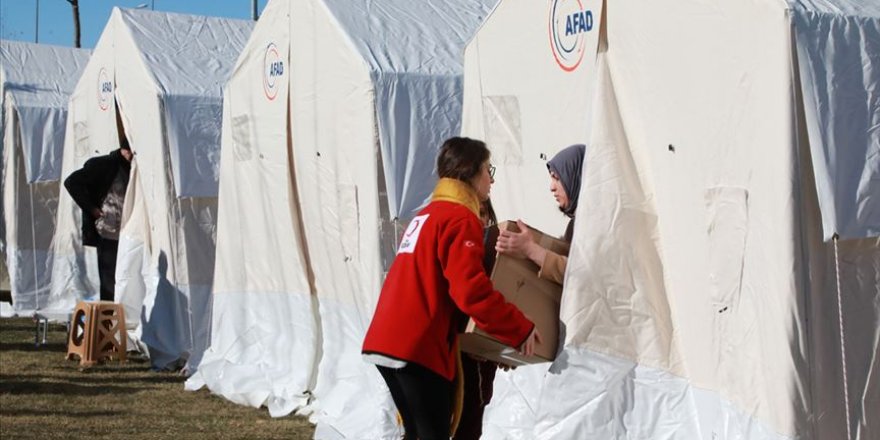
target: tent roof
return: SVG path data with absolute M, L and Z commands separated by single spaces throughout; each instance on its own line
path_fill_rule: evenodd
M 348 36 L 355 47 L 374 72 L 416 72 L 437 75 L 461 75 L 462 47 L 472 38 L 475 25 L 483 22 L 498 0 L 433 0 L 411 1 L 377 0 L 324 0 L 325 4 Z M 403 44 L 388 44 L 388 41 L 407 42 Z
M 151 11 L 136 9 L 115 9 L 113 15 L 117 13 L 130 32 L 145 64 L 155 79 L 160 90 L 167 95 L 206 96 L 221 96 L 222 87 L 228 79 L 235 61 L 243 48 L 254 26 L 253 21 Z
M 787 0 L 791 7 L 822 14 L 856 17 L 875 18 L 880 18 L 880 2 L 873 2 L 862 0 Z
M 153 83 L 161 101 L 176 196 L 181 197 L 216 197 L 218 177 L 222 103 L 222 90 L 232 73 L 236 60 L 244 47 L 254 26 L 253 21 L 139 10 L 114 8 L 108 27 L 114 27 L 129 38 L 114 37 L 113 41 L 99 42 L 98 53 L 103 45 L 112 45 L 117 64 L 123 59 L 137 60 Z
M 17 115 L 25 166 L 25 176 L 28 183 L 57 180 L 60 176 L 61 162 L 68 99 L 88 62 L 92 51 L 81 49 L 11 41 L 0 41 L 0 103 L 8 99 L 15 106 Z
M 20 106 L 66 108 L 69 95 L 74 89 L 82 71 L 88 61 L 91 51 L 82 49 L 5 40 L 0 40 L 0 70 L 2 70 L 2 89 L 11 96 L 15 103 Z

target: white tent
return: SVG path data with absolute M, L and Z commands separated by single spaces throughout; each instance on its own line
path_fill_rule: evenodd
M 3 111 L 0 126 L 3 153 L 1 186 L 0 247 L 8 274 L 14 309 L 19 314 L 57 310 L 60 305 L 49 300 L 52 269 L 52 242 L 54 235 L 67 107 L 67 101 L 89 57 L 89 50 L 1 40 L 0 45 L 0 107 Z
M 115 116 L 118 109 L 135 156 L 124 209 L 116 276 L 116 301 L 125 304 L 127 323 L 134 337 L 147 345 L 154 367 L 163 368 L 180 359 L 197 359 L 207 346 L 210 317 L 209 301 L 213 276 L 222 99 L 221 91 L 254 25 L 248 21 L 115 8 L 111 14 L 83 76 L 71 98 L 63 176 L 69 174 L 94 155 L 104 154 L 118 147 Z M 80 212 L 66 192 L 61 193 L 58 220 L 59 238 L 56 243 L 54 295 L 85 296 L 95 293 L 94 256 L 86 255 L 80 240 Z
M 781 1 L 621 0 L 602 2 L 503 0 L 466 49 L 464 134 L 488 139 L 502 176 L 492 191 L 502 217 L 521 217 L 543 229 L 552 227 L 558 212 L 530 209 L 550 196 L 528 193 L 530 186 L 547 187 L 546 168 L 536 153 L 587 140 L 588 151 L 561 311 L 565 340 L 555 363 L 522 368 L 497 377 L 495 395 L 485 418 L 485 438 L 820 439 L 880 439 L 880 242 L 877 237 L 880 223 L 880 106 L 880 5 L 841 0 Z M 570 69 L 578 61 L 571 54 L 601 29 L 597 63 Z M 557 78 L 567 73 L 595 77 L 592 108 L 583 109 L 584 92 Z M 579 26 L 589 10 L 593 26 L 585 32 Z M 844 325 L 838 325 L 838 278 Z M 556 76 L 519 73 L 556 69 Z M 827 242 L 835 233 L 849 241 Z
M 255 406 L 266 405 L 275 416 L 297 411 L 310 414 L 318 425 L 317 438 L 395 438 L 398 430 L 389 394 L 375 368 L 361 360 L 360 346 L 379 293 L 384 271 L 395 249 L 397 231 L 428 199 L 435 183 L 432 175 L 436 151 L 443 139 L 459 133 L 461 109 L 461 56 L 464 47 L 495 1 L 273 0 L 268 4 L 236 68 L 226 91 L 211 346 L 188 388 L 206 387 L 234 401 Z

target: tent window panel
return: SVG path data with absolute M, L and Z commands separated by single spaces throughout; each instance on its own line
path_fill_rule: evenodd
M 705 200 L 707 212 L 707 228 L 709 248 L 709 272 L 712 300 L 717 312 L 722 314 L 730 311 L 730 307 L 739 303 L 742 286 L 743 267 L 748 228 L 748 193 L 746 189 L 729 187 L 716 187 L 705 190 Z
M 521 125 L 521 113 L 518 98 L 514 96 L 484 96 L 482 102 L 486 141 L 492 150 L 493 160 L 498 163 L 517 166 L 523 164 L 522 132 Z
M 61 156 L 63 148 L 65 126 L 66 122 L 66 111 L 58 108 L 41 108 L 23 108 L 17 109 L 21 144 L 23 151 L 24 163 L 27 183 L 31 183 L 58 180 L 61 173 Z
M 18 249 L 27 250 L 45 250 L 50 249 L 54 235 L 59 191 L 59 181 L 27 183 L 25 175 L 24 158 L 19 149 L 19 154 L 16 154 L 16 170 L 12 177 L 16 180 L 17 193 L 13 198 L 16 214 L 15 227 L 10 228 L 15 235 L 14 243 Z
M 178 167 L 187 172 L 180 172 L 181 180 L 180 191 L 189 196 L 204 196 L 212 192 L 204 188 L 207 182 L 216 182 L 219 175 L 220 154 L 219 143 L 219 125 L 215 122 L 221 119 L 222 107 L 210 103 L 202 104 L 193 104 L 188 106 L 187 118 L 177 118 L 180 128 L 177 132 Z
M 89 136 L 88 125 L 86 121 L 78 121 L 74 123 L 74 141 L 75 157 L 80 158 L 91 155 L 89 141 Z
M 56 217 L 60 185 L 58 181 L 51 181 L 49 182 L 38 182 L 30 185 L 31 189 L 30 193 L 34 216 L 33 220 L 33 245 L 34 249 L 45 250 L 50 250 L 56 227 Z M 28 227 L 28 233 L 30 233 L 30 227 Z
M 183 233 L 185 247 L 184 251 L 188 270 L 180 275 L 190 284 L 210 285 L 214 277 L 214 267 L 216 247 L 216 231 L 218 203 L 216 198 L 210 197 L 185 197 L 178 199 L 181 215 L 178 226 Z
M 232 117 L 232 125 L 231 129 L 232 135 L 234 160 L 240 162 L 247 161 L 253 158 L 253 148 L 252 135 L 253 131 L 251 118 L 246 114 L 237 115 Z

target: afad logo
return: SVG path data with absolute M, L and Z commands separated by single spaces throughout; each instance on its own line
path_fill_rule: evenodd
M 103 111 L 108 110 L 113 98 L 113 82 L 110 80 L 106 70 L 101 68 L 98 75 L 97 94 L 99 107 Z
M 281 84 L 280 79 L 284 74 L 284 62 L 281 57 L 275 44 L 269 42 L 264 56 L 263 81 L 263 85 L 265 96 L 271 101 L 275 99 Z
M 551 48 L 556 62 L 565 72 L 575 71 L 582 61 L 586 50 L 586 36 L 592 29 L 594 24 L 592 11 L 585 9 L 580 0 L 550 0 L 549 24 L 548 28 Z

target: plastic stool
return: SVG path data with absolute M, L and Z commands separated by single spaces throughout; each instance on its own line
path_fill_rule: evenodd
M 101 301 L 97 302 L 80 302 L 75 309 L 71 320 L 68 346 L 67 359 L 71 360 L 75 356 L 79 356 L 81 366 L 88 367 L 106 359 L 115 358 L 122 362 L 126 361 L 127 337 L 125 330 L 124 310 L 122 306 L 112 302 Z

